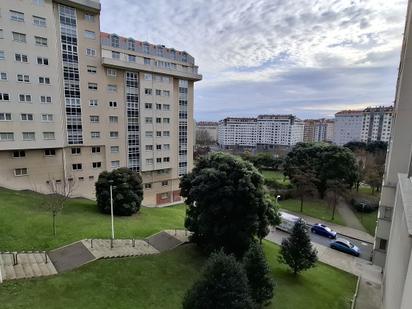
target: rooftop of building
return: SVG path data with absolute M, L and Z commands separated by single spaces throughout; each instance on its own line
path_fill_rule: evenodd
M 343 110 L 336 113 L 335 116 L 338 115 L 360 115 L 367 112 L 392 112 L 393 110 L 393 106 L 370 106 L 364 109 L 354 110 Z
M 200 126 L 217 126 L 218 124 L 218 122 L 210 121 L 200 121 L 195 123 L 197 124 L 195 125 Z
M 194 65 L 194 58 L 189 54 L 185 51 L 178 50 L 158 44 L 154 44 L 144 41 L 140 41 L 130 37 L 126 37 L 120 36 L 116 34 L 112 34 L 104 32 L 101 32 L 101 42 L 103 46 L 109 46 L 115 48 L 132 51 L 138 52 L 144 54 L 165 58 L 185 63 L 189 65 Z
M 359 115 L 363 114 L 363 110 L 343 110 L 338 112 L 334 115 Z

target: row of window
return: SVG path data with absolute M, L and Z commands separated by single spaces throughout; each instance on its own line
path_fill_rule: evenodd
M 161 158 L 156 158 L 156 163 L 169 162 L 170 162 L 170 157 L 165 157 Z M 152 158 L 148 158 L 150 159 L 146 159 L 146 164 L 149 165 L 153 165 L 154 163 L 154 159 Z
M 164 96 L 169 97 L 170 95 L 170 91 L 168 90 L 155 89 L 155 92 L 154 92 L 156 96 Z M 149 88 L 145 88 L 144 91 L 145 91 L 145 95 L 152 95 L 153 93 L 153 89 Z
M 162 118 L 158 117 L 155 118 L 157 124 L 166 123 L 164 124 L 169 124 L 170 122 L 170 118 L 163 118 L 163 122 L 162 123 Z M 153 117 L 145 117 L 145 123 L 148 124 L 152 124 L 153 122 Z
M 72 164 L 72 170 L 75 171 L 79 171 L 83 170 L 83 164 L 81 163 L 76 163 Z M 111 168 L 119 168 L 120 166 L 120 161 L 118 160 L 114 160 L 112 161 L 111 162 Z M 100 162 L 92 162 L 92 168 L 96 169 L 102 167 L 102 163 Z
M 156 110 L 162 110 L 169 111 L 170 109 L 170 104 L 163 104 L 157 103 L 155 104 Z M 153 109 L 153 103 L 145 103 L 145 109 Z
M 19 102 L 26 103 L 31 103 L 33 102 L 33 98 L 32 95 L 28 94 L 18 94 L 18 98 Z M 40 96 L 39 98 L 39 102 L 44 104 L 47 103 L 52 103 L 52 99 L 51 96 Z M 9 93 L 4 93 L 0 92 L 0 101 L 10 101 L 11 99 L 11 97 Z
M 17 82 L 30 83 L 30 76 L 27 74 L 17 74 L 16 76 L 16 80 Z M 45 84 L 49 85 L 50 83 L 50 78 L 48 77 L 39 76 L 38 79 L 39 84 Z M 8 74 L 5 72 L 0 72 L 0 80 L 4 81 L 8 80 Z
M 14 133 L 12 132 L 0 132 L 0 141 L 13 141 L 15 140 Z M 25 141 L 34 141 L 35 139 L 35 132 L 22 132 L 22 140 Z M 43 132 L 43 139 L 46 140 L 55 140 L 55 132 Z
M 156 137 L 169 137 L 170 135 L 170 131 L 156 131 Z M 145 131 L 145 137 L 153 137 L 153 133 L 155 132 L 151 131 Z M 162 134 L 163 132 L 163 136 Z
M 90 118 L 90 122 L 93 123 L 99 123 L 100 121 L 100 116 L 96 115 L 91 115 Z M 112 123 L 118 123 L 118 116 L 109 116 L 109 122 Z
M 145 183 L 144 186 L 145 189 L 151 189 L 152 187 L 152 183 Z M 167 181 L 162 181 L 161 184 L 161 186 L 168 186 L 169 182 L 166 180 Z
M 166 151 L 170 150 L 170 144 L 166 144 L 160 145 L 162 144 L 157 144 L 156 146 L 156 150 L 162 150 L 162 149 Z M 154 145 L 145 145 L 145 149 L 148 151 L 153 151 L 154 147 Z
M 21 113 L 20 116 L 20 120 L 25 121 L 33 121 L 34 119 L 34 115 L 31 113 Z M 0 121 L 12 121 L 13 119 L 12 114 L 10 113 L 6 113 L 0 112 Z M 41 121 L 44 122 L 53 122 L 54 120 L 54 115 L 52 114 L 41 114 Z
M 12 151 L 12 157 L 15 158 L 22 158 L 26 157 L 26 152 L 23 150 Z M 44 149 L 44 156 L 55 156 L 56 154 L 56 149 Z
M 28 55 L 19 53 L 14 53 L 15 57 L 14 58 L 16 62 L 27 63 L 29 63 L 29 59 Z M 36 59 L 37 64 L 42 65 L 49 65 L 49 61 L 48 58 L 44 57 L 41 57 L 37 56 Z M 0 60 L 4 60 L 5 58 L 5 56 L 4 51 L 0 51 Z
M 74 147 L 72 148 L 71 149 L 71 154 L 74 155 L 80 155 L 81 153 L 81 147 Z M 93 146 L 91 149 L 91 153 L 100 153 L 101 151 L 101 147 L 99 146 Z M 111 153 L 118 153 L 119 151 L 119 146 L 111 146 L 110 149 Z
M 16 32 L 12 32 L 12 40 L 19 43 L 27 43 L 27 35 L 24 33 Z M 36 36 L 34 36 L 34 44 L 38 46 L 47 47 L 48 45 L 48 39 L 44 37 Z M 0 30 L 0 34 L 2 35 L 2 38 L 4 38 L 3 31 L 4 30 Z

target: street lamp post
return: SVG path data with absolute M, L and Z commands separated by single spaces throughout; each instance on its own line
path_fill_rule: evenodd
M 114 221 L 113 204 L 113 180 L 109 180 L 110 188 L 110 198 L 111 216 L 111 248 L 113 248 L 113 241 L 115 236 L 114 235 Z
M 278 195 L 276 197 L 276 203 L 278 207 L 279 205 L 279 201 L 278 203 L 279 198 L 282 198 L 280 197 L 282 196 Z

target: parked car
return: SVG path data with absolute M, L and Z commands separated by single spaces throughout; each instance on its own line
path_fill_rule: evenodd
M 327 237 L 331 239 L 335 239 L 337 234 L 337 233 L 327 226 L 319 223 L 317 223 L 311 227 L 311 232 L 322 236 Z
M 280 216 L 281 222 L 280 224 L 276 226 L 276 228 L 285 232 L 290 233 L 291 233 L 293 228 L 295 224 L 300 218 L 294 215 L 284 212 L 280 212 Z
M 330 244 L 330 247 L 333 249 L 350 254 L 356 256 L 357 258 L 360 254 L 359 248 L 347 240 L 346 239 L 338 238 L 338 239 Z

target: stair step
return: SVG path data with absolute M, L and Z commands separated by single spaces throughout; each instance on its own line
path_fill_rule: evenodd
M 4 267 L 5 269 L 5 273 L 3 275 L 3 280 L 11 280 L 16 279 L 16 274 L 13 266 L 9 265 L 8 265 Z
M 16 279 L 20 279 L 25 278 L 25 273 L 21 264 L 18 264 L 14 266 L 14 268 Z
M 40 269 L 38 264 L 36 263 L 32 263 L 34 264 L 31 264 L 32 271 L 34 276 L 37 277 L 42 276 L 42 273 Z
M 32 278 L 34 275 L 31 265 L 27 263 L 22 263 L 22 268 L 24 272 L 25 278 Z

